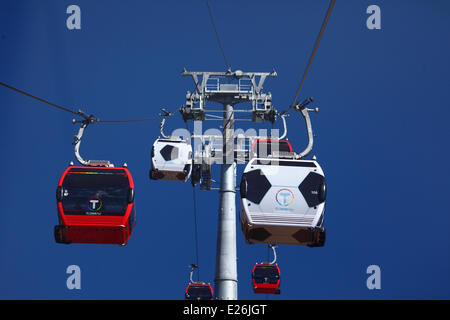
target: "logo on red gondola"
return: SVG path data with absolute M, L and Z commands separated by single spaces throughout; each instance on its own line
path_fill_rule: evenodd
M 292 191 L 284 188 L 279 190 L 276 195 L 276 200 L 279 206 L 286 207 L 290 205 L 291 205 L 294 199 L 294 195 Z
M 98 212 L 102 207 L 102 203 L 100 198 L 96 197 L 92 197 L 89 199 L 88 206 L 89 210 L 93 212 Z

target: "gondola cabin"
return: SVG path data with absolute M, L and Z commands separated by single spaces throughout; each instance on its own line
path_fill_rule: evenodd
M 200 283 L 190 283 L 186 289 L 185 294 L 185 300 L 213 300 L 213 292 L 212 288 L 210 284 Z
M 261 294 L 280 294 L 280 271 L 278 265 L 266 263 L 256 264 L 252 271 L 252 281 L 254 293 Z
M 257 157 L 262 158 L 266 157 L 271 156 L 276 153 L 276 154 L 291 153 L 293 152 L 292 147 L 288 140 L 266 139 L 255 139 L 252 145 L 251 150 L 251 157 Z
M 282 158 L 255 158 L 250 160 L 243 173 L 240 185 L 241 205 L 241 226 L 245 237 L 248 243 L 291 244 L 314 246 L 323 246 L 325 239 L 325 230 L 322 226 L 324 217 L 326 192 L 324 173 L 318 163 L 313 160 L 301 160 Z
M 115 168 L 109 167 L 69 166 L 62 175 L 59 181 L 56 193 L 59 224 L 54 229 L 54 235 L 57 243 L 83 243 L 116 244 L 125 245 L 132 233 L 135 225 L 136 217 L 134 202 L 134 186 L 131 174 L 126 167 Z
M 152 166 L 150 172 L 150 179 L 159 180 L 174 180 L 186 182 L 190 177 L 192 169 L 192 146 L 187 141 L 179 139 L 157 139 L 154 144 L 151 152 Z

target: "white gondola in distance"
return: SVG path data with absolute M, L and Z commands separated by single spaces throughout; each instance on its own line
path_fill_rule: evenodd
M 150 178 L 156 180 L 177 180 L 186 182 L 190 177 L 192 170 L 192 145 L 186 141 L 179 138 L 173 138 L 168 139 L 159 138 L 154 142 L 151 153 L 152 165 L 150 172 Z

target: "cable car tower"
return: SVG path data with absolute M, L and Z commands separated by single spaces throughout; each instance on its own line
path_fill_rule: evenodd
M 218 226 L 215 276 L 215 298 L 221 300 L 237 300 L 237 266 L 236 243 L 236 157 L 234 127 L 235 113 L 240 112 L 252 113 L 252 121 L 261 122 L 267 120 L 274 123 L 277 113 L 271 103 L 271 94 L 263 92 L 263 85 L 267 77 L 274 77 L 278 74 L 274 71 L 269 73 L 259 72 L 244 72 L 240 70 L 233 71 L 229 68 L 227 72 L 191 72 L 184 70 L 181 75 L 193 77 L 195 85 L 195 91 L 186 93 L 186 105 L 179 108 L 184 120 L 203 121 L 211 119 L 223 120 L 222 136 L 199 136 L 194 134 L 192 138 L 197 138 L 202 141 L 222 138 L 221 167 L 221 177 L 219 193 Z M 223 110 L 209 110 L 205 107 L 207 101 L 215 102 L 223 105 Z M 235 105 L 245 102 L 250 103 L 251 109 L 243 109 L 235 110 Z M 212 154 L 208 152 L 199 157 L 194 156 L 194 163 L 202 161 L 204 164 L 204 156 L 208 157 Z

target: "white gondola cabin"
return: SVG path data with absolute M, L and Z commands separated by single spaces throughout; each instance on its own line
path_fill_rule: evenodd
M 284 159 L 270 158 L 254 158 L 249 162 L 244 171 L 240 185 L 241 203 L 241 227 L 248 243 L 291 244 L 313 246 L 323 246 L 325 241 L 325 230 L 322 226 L 324 217 L 326 192 L 324 173 L 318 163 L 313 160 Z
M 152 165 L 150 172 L 150 178 L 156 180 L 177 180 L 186 182 L 190 177 L 192 169 L 192 146 L 185 140 L 170 138 L 172 139 L 157 139 L 154 144 L 151 151 Z

